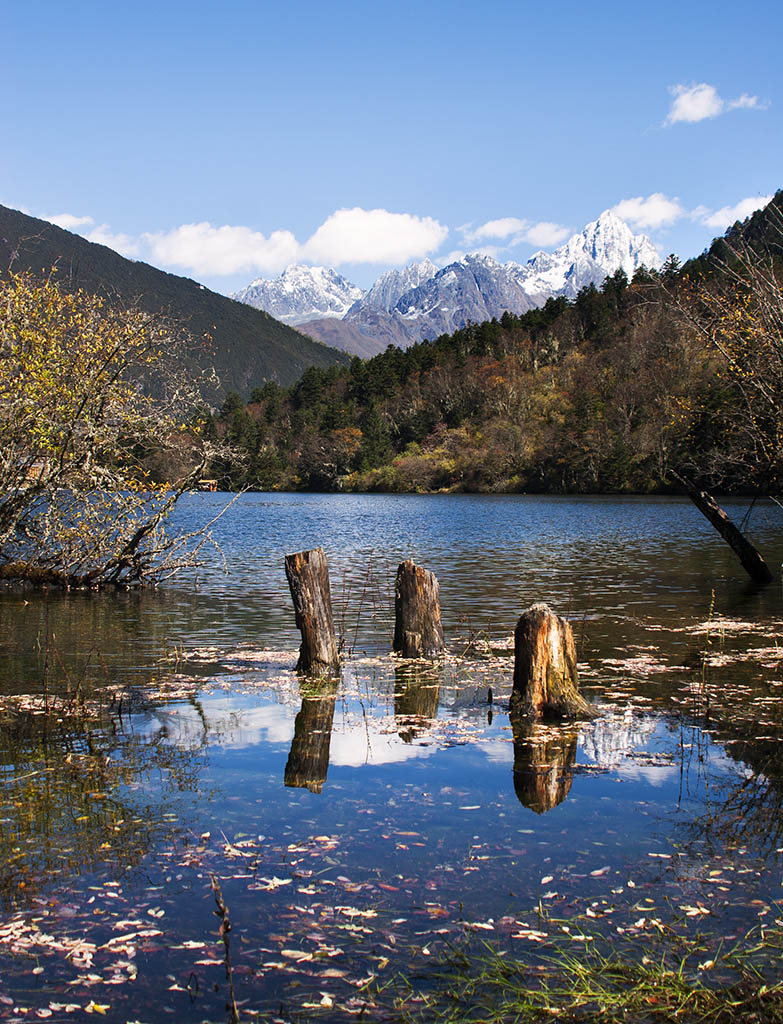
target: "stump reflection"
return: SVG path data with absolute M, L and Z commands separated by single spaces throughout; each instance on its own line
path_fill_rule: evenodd
M 514 756 L 513 778 L 516 795 L 522 804 L 538 814 L 547 812 L 565 800 L 571 788 L 578 741 L 578 729 L 572 727 L 545 725 L 521 716 L 511 715 L 511 721 L 513 734 Z
M 430 668 L 415 664 L 406 664 L 395 667 L 394 712 L 398 727 L 398 734 L 405 742 L 410 743 L 418 736 L 425 732 L 430 722 L 437 718 L 442 672 L 440 668 Z
M 284 782 L 287 787 L 306 788 L 314 793 L 320 793 L 328 773 L 330 744 L 338 682 L 335 678 L 309 682 L 301 684 L 302 704 L 295 721 L 295 731 L 285 769 Z

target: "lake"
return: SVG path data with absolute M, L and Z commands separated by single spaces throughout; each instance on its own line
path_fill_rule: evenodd
M 604 941 L 641 949 L 664 934 L 701 937 L 701 963 L 709 965 L 721 943 L 780 922 L 783 879 L 781 723 L 783 719 L 783 598 L 779 579 L 765 589 L 751 586 L 732 554 L 687 499 L 247 494 L 218 519 L 204 565 L 155 592 L 112 594 L 0 594 L 2 715 L 2 919 L 0 923 L 0 1021 L 21 1019 L 226 1021 L 226 975 L 212 877 L 231 915 L 230 954 L 242 1020 L 383 1020 L 399 991 L 398 975 L 423 979 L 448 947 L 490 942 L 534 963 L 554 942 L 578 949 Z M 542 599 L 571 621 L 577 642 L 582 690 L 599 711 L 591 722 L 527 728 L 509 719 L 514 626 L 523 609 Z M 325 549 L 344 664 L 340 680 L 317 686 L 295 675 L 298 637 L 283 567 L 284 554 L 317 546 Z M 448 655 L 440 665 L 404 664 L 389 656 L 397 563 L 409 556 L 439 577 Z M 726 502 L 737 523 L 749 513 L 749 532 L 777 573 L 783 555 L 783 512 L 775 505 Z M 226 496 L 201 494 L 186 497 L 175 515 L 181 527 L 202 523 L 222 507 Z

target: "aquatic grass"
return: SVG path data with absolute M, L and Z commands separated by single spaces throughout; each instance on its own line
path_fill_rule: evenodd
M 697 962 L 706 950 L 700 938 L 674 934 L 663 937 L 653 946 L 632 949 L 628 946 L 602 949 L 587 943 L 577 951 L 554 945 L 528 960 L 485 942 L 479 947 L 452 947 L 431 972 L 394 982 L 400 987 L 395 1002 L 403 1024 L 419 1024 L 424 1021 L 445 1024 L 523 1024 L 551 1020 L 588 1024 L 651 1024 L 660 1020 L 693 1024 L 783 1024 L 783 981 L 777 980 L 783 941 L 783 927 L 756 929 L 727 949 L 720 949 L 709 959 Z

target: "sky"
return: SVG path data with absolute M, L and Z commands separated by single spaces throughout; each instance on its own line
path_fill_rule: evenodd
M 332 266 L 364 288 L 383 271 L 427 256 L 441 265 L 466 252 L 482 251 L 503 260 L 525 261 L 535 250 L 552 248 L 610 207 L 653 240 L 662 255 L 692 256 L 783 186 L 783 4 L 657 0 L 652 4 L 476 0 L 365 1 L 137 0 L 133 3 L 9 1 L 3 5 L 3 60 L 0 64 L 0 203 L 52 221 L 136 258 L 229 294 L 259 277 L 276 277 L 289 262 Z

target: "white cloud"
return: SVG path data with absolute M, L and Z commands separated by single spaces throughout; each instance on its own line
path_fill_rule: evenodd
M 744 93 L 735 99 L 727 102 L 727 109 L 766 109 L 768 104 L 761 102 L 757 96 Z
M 365 210 L 359 207 L 337 210 L 321 225 L 302 247 L 300 258 L 333 266 L 345 263 L 392 264 L 403 264 L 436 251 L 444 243 L 449 230 L 433 218 L 394 213 L 381 209 Z
M 693 123 L 720 115 L 724 108 L 724 102 L 719 96 L 715 87 L 706 83 L 700 83 L 689 87 L 681 84 L 670 87 L 669 92 L 674 98 L 666 122 L 672 124 L 679 122 Z
M 686 212 L 676 197 L 670 198 L 657 191 L 646 198 L 641 196 L 625 199 L 612 208 L 615 214 L 636 228 L 656 229 L 671 225 L 684 216 Z
M 453 250 L 446 254 L 435 258 L 434 262 L 441 268 L 456 262 L 461 262 L 468 256 L 485 256 L 497 261 L 502 262 L 501 257 L 508 253 L 509 246 L 502 246 L 485 245 L 481 246 L 471 246 L 469 250 L 463 249 L 459 249 Z
M 525 233 L 525 240 L 536 246 L 548 247 L 556 245 L 567 237 L 569 233 L 569 229 L 555 223 L 544 221 L 531 225 Z
M 489 221 L 474 230 L 467 229 L 463 231 L 465 239 L 468 243 L 485 239 L 504 239 L 524 231 L 529 225 L 528 221 L 514 217 L 506 217 Z
M 451 251 L 443 256 L 438 257 L 435 262 L 439 267 L 444 267 L 452 263 L 461 261 L 467 254 L 465 250 L 461 249 L 457 249 Z
M 113 233 L 107 224 L 101 224 L 92 229 L 85 237 L 92 242 L 106 246 L 127 257 L 134 258 L 140 254 L 140 248 L 139 241 L 131 236 L 123 233 Z
M 366 211 L 358 208 L 335 211 L 303 245 L 289 230 L 276 230 L 268 236 L 242 225 L 214 226 L 208 222 L 181 225 L 169 231 L 142 234 L 136 243 L 127 236 L 114 236 L 125 245 L 120 251 L 130 255 L 129 249 L 145 252 L 153 263 L 185 269 L 198 276 L 226 276 L 239 273 L 276 273 L 292 262 L 313 262 L 336 266 L 347 263 L 403 264 L 434 251 L 441 245 L 448 233 L 447 229 L 432 218 L 393 213 L 380 209 Z M 109 238 L 108 230 L 103 225 L 100 230 Z
M 46 220 L 68 231 L 76 231 L 80 228 L 85 228 L 94 223 L 94 219 L 89 216 L 79 216 L 68 213 L 61 213 L 52 215 L 42 215 L 42 219 Z
M 568 229 L 552 222 L 541 222 L 535 223 L 515 217 L 506 217 L 489 221 L 475 229 L 465 226 L 462 230 L 464 245 L 473 246 L 475 243 L 491 239 L 506 240 L 506 248 L 512 248 L 524 242 L 541 247 L 547 247 L 559 244 L 568 234 Z M 495 246 L 490 252 L 488 246 L 481 250 L 490 255 L 497 255 L 501 250 Z
M 724 100 L 719 94 L 714 86 L 707 83 L 700 83 L 689 86 L 678 84 L 670 87 L 669 92 L 674 98 L 664 125 L 671 125 L 679 122 L 686 123 L 694 123 L 713 118 L 733 109 L 766 109 L 767 104 L 761 102 L 757 96 L 744 93 L 732 100 Z
M 739 220 L 743 220 L 759 209 L 767 205 L 773 197 L 769 195 L 765 196 L 750 197 L 743 199 L 733 206 L 725 206 L 714 212 L 710 211 L 703 207 L 698 208 L 699 218 L 702 223 L 711 228 L 719 230 L 724 230 Z
M 300 247 L 290 231 L 275 231 L 268 237 L 247 227 L 225 225 L 217 228 L 207 222 L 182 225 L 167 232 L 147 233 L 141 236 L 143 244 L 149 251 L 150 259 L 154 262 L 186 269 L 197 275 L 212 276 L 230 275 L 242 272 L 275 272 L 297 259 Z

